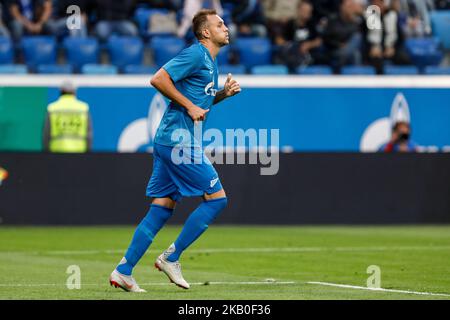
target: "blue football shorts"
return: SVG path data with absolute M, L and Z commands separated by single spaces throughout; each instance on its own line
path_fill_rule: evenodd
M 150 197 L 159 198 L 170 197 L 173 201 L 178 201 L 183 197 L 203 196 L 205 194 L 211 194 L 219 191 L 223 188 L 217 172 L 201 148 L 187 147 L 171 147 L 158 144 L 154 144 L 153 153 L 154 158 L 153 163 L 153 171 L 146 190 L 146 195 Z

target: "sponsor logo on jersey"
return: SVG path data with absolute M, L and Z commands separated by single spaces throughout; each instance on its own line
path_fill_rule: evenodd
M 214 82 L 210 82 L 205 88 L 205 90 L 204 90 L 206 95 L 215 96 L 216 96 L 217 92 L 217 89 L 214 89 Z

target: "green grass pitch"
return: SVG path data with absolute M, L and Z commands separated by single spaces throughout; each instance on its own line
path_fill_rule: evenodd
M 184 253 L 181 260 L 184 276 L 192 285 L 190 290 L 183 290 L 169 283 L 165 275 L 155 269 L 153 263 L 158 254 L 174 240 L 180 230 L 180 226 L 167 226 L 160 232 L 149 250 L 135 269 L 134 276 L 147 293 L 127 293 L 109 286 L 108 276 L 122 256 L 134 232 L 134 227 L 0 227 L 0 299 L 257 299 L 281 299 L 285 300 L 302 299 L 450 299 L 450 226 L 380 226 L 374 227 L 352 226 L 246 227 L 217 225 L 211 227 L 196 243 Z M 389 291 L 367 290 L 367 268 L 372 265 L 379 266 L 381 273 L 381 287 Z M 66 283 L 69 276 L 66 269 L 71 265 L 77 265 L 80 269 L 81 289 L 68 289 Z M 416 294 L 410 292 L 436 293 L 444 295 Z M 329 286 L 310 282 L 321 282 L 333 284 Z M 355 287 L 334 286 L 343 284 Z

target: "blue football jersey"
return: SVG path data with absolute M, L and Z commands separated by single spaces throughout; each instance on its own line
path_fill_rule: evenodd
M 176 88 L 186 97 L 196 105 L 206 110 L 212 106 L 218 89 L 218 75 L 217 58 L 215 62 L 211 56 L 208 49 L 199 42 L 185 49 L 178 55 L 163 66 L 165 70 L 170 76 Z M 162 119 L 156 134 L 154 142 L 162 145 L 171 146 L 199 146 L 199 142 L 194 139 L 194 123 L 188 114 L 186 109 L 171 101 Z M 189 133 L 189 139 L 183 139 L 180 141 L 178 137 L 179 129 L 182 129 L 184 138 Z

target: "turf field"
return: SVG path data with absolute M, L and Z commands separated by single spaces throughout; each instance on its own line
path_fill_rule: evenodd
M 167 278 L 153 267 L 155 257 L 174 240 L 181 227 L 166 227 L 157 236 L 152 246 L 134 272 L 135 278 L 148 293 L 130 294 L 109 286 L 108 276 L 122 256 L 134 231 L 134 227 L 122 227 L 0 227 L 0 299 L 282 299 L 286 300 L 299 299 L 450 299 L 450 226 L 360 227 L 258 227 L 212 226 L 181 258 L 184 276 L 191 284 L 191 289 L 184 290 L 168 283 Z M 367 290 L 367 268 L 371 265 L 377 265 L 381 271 L 381 291 Z M 67 278 L 71 275 L 65 272 L 70 265 L 78 265 L 81 271 L 81 289 L 69 290 L 66 286 Z

